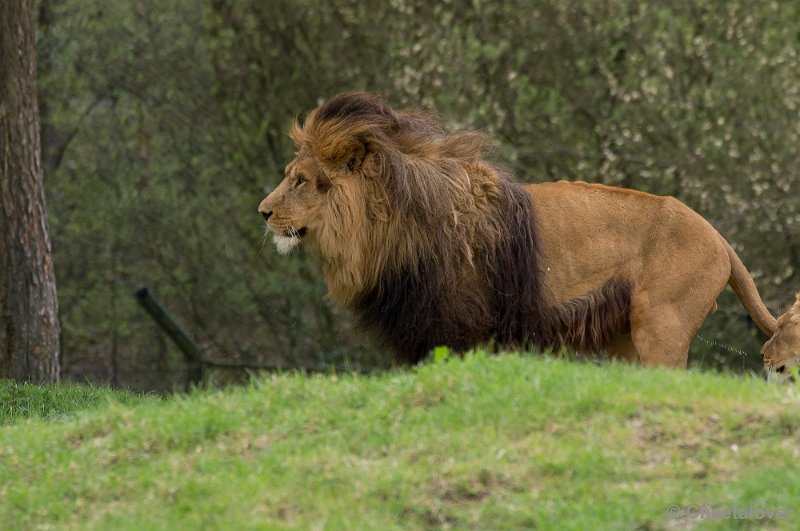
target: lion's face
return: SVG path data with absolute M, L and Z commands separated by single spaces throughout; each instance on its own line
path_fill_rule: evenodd
M 783 381 L 791 376 L 791 367 L 800 366 L 800 293 L 798 293 L 796 302 L 791 309 L 778 318 L 778 328 L 775 334 L 767 341 L 762 349 L 762 354 L 765 370 L 769 379 Z
M 324 216 L 322 210 L 325 206 L 326 195 L 331 183 L 313 156 L 301 153 L 287 165 L 284 178 L 277 188 L 262 201 L 258 209 L 267 221 L 267 230 L 273 233 L 273 239 L 278 251 L 283 254 L 287 254 L 301 242 L 303 238 L 314 235 L 321 227 Z

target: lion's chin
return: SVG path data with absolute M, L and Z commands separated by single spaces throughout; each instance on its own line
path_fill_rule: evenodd
M 793 368 L 800 365 L 800 359 L 796 358 L 791 358 L 776 368 L 770 368 L 765 370 L 768 382 L 775 382 L 782 383 L 788 381 L 795 381 L 794 372 Z
M 287 255 L 296 247 L 300 245 L 301 241 L 307 232 L 307 227 L 304 227 L 298 230 L 291 227 L 285 232 L 281 231 L 281 232 L 276 231 L 267 225 L 268 232 L 273 232 L 273 241 L 278 252 L 283 255 Z
M 278 252 L 283 255 L 287 255 L 296 247 L 301 243 L 301 238 L 297 235 L 285 236 L 277 234 L 273 234 L 273 241 L 275 245 Z
M 783 383 L 788 379 L 789 375 L 787 374 L 780 374 L 773 370 L 765 370 L 767 381 L 771 383 Z

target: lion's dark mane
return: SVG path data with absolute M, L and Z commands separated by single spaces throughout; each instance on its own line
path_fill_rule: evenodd
M 492 343 L 502 347 L 514 348 L 535 346 L 544 349 L 572 348 L 582 352 L 596 352 L 604 348 L 616 334 L 626 332 L 629 322 L 631 283 L 618 277 L 610 280 L 596 290 L 556 306 L 548 305 L 542 289 L 539 252 L 540 245 L 531 198 L 520 185 L 504 177 L 502 200 L 496 212 L 506 235 L 486 258 L 485 269 L 487 273 L 493 312 L 488 316 L 477 304 L 465 312 L 453 313 L 451 308 L 464 306 L 449 299 L 451 281 L 441 278 L 441 268 L 437 267 L 436 249 L 430 249 L 430 256 L 421 256 L 414 272 L 407 270 L 385 275 L 379 284 L 365 294 L 353 308 L 361 324 L 366 328 L 377 332 L 385 343 L 391 346 L 399 363 L 418 363 L 436 346 L 445 345 L 457 351 L 465 351 L 478 345 Z

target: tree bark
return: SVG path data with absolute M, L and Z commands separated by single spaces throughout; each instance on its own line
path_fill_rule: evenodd
M 36 83 L 35 0 L 0 0 L 0 376 L 39 383 L 57 382 L 59 377 L 60 333 L 55 277 L 46 212 L 41 161 L 40 127 Z

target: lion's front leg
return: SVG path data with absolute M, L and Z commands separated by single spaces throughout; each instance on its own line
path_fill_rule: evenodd
M 639 354 L 634 345 L 631 334 L 629 332 L 628 334 L 620 335 L 614 338 L 610 344 L 606 347 L 606 351 L 610 359 L 615 359 L 625 361 L 631 363 L 637 363 L 640 359 Z

